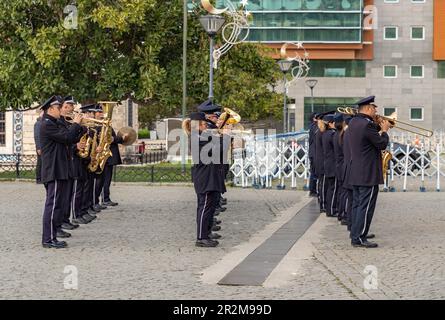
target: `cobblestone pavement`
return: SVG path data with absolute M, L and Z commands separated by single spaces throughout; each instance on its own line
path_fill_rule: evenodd
M 315 248 L 313 256 L 306 260 L 291 281 L 285 286 L 274 288 L 216 286 L 202 283 L 200 279 L 203 270 L 222 258 L 236 246 L 246 241 L 254 234 L 276 219 L 280 212 L 302 201 L 306 192 L 244 189 L 228 189 L 228 211 L 221 213 L 223 238 L 219 248 L 198 248 L 194 247 L 196 199 L 192 187 L 165 186 L 119 185 L 112 187 L 112 198 L 121 204 L 117 207 L 100 213 L 97 220 L 72 232 L 73 237 L 68 239 L 69 249 L 51 250 L 40 248 L 41 220 L 44 197 L 44 188 L 31 183 L 5 182 L 0 184 L 0 298 L 13 299 L 191 299 L 343 299 L 396 298 L 445 298 L 445 290 L 442 239 L 445 228 L 444 199 L 442 193 L 411 193 L 381 194 L 373 230 L 381 247 L 374 250 L 352 249 L 343 227 L 324 217 L 325 226 L 320 235 L 321 241 L 314 243 Z M 378 269 L 379 290 L 363 291 L 363 270 L 365 265 L 375 265 Z M 77 290 L 64 289 L 64 268 L 70 265 L 77 267 L 79 281 Z

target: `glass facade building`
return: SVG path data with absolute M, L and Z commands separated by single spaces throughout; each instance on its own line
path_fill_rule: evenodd
M 252 15 L 253 19 L 250 29 L 250 33 L 247 40 L 253 42 L 280 43 L 288 41 L 301 41 L 307 43 L 361 43 L 362 39 L 362 26 L 363 0 L 249 0 L 247 9 Z M 225 0 L 215 0 L 215 7 L 220 8 L 225 8 Z M 236 5 L 239 1 L 232 1 Z

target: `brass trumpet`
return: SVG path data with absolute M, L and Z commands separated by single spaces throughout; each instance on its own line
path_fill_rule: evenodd
M 433 136 L 434 132 L 428 129 L 405 122 L 390 117 L 379 115 L 377 115 L 376 118 L 377 121 L 381 120 L 385 120 L 389 121 L 391 125 L 395 128 L 428 138 Z M 358 109 L 353 108 L 349 107 L 337 107 L 337 112 L 345 114 L 354 116 L 358 113 Z
M 104 125 L 105 123 L 105 121 L 103 120 L 99 120 L 91 118 L 82 118 L 80 125 L 83 126 L 90 128 L 92 128 L 96 127 L 100 125 Z M 80 114 L 82 115 L 82 113 L 78 112 L 73 112 L 64 116 L 67 122 L 72 123 L 75 116 L 75 115 Z

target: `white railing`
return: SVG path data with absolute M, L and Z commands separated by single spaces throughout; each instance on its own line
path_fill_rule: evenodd
M 234 151 L 231 169 L 234 185 L 242 187 L 269 188 L 275 186 L 280 189 L 287 187 L 295 188 L 299 187 L 308 188 L 310 167 L 308 156 L 308 137 L 299 135 L 299 138 L 266 139 L 259 139 L 252 136 L 245 139 L 245 145 L 243 149 L 238 149 Z M 387 181 L 384 186 L 384 191 L 432 190 L 439 191 L 445 182 L 445 132 L 436 132 L 432 138 L 417 137 L 406 133 L 392 132 L 391 137 L 391 142 L 388 148 L 393 155 L 393 159 L 390 163 Z

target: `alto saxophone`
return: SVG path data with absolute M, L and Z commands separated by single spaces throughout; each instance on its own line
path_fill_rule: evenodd
M 87 133 L 81 137 L 79 144 L 80 143 L 85 144 L 85 147 L 81 150 L 78 151 L 78 156 L 85 159 L 86 158 L 89 156 L 92 143 L 93 140 L 89 133 L 89 130 L 96 132 L 96 130 L 92 128 L 89 128 Z
M 90 155 L 90 162 L 88 166 L 88 170 L 91 172 L 95 172 L 96 171 L 98 166 L 97 155 L 97 150 L 96 152 L 97 146 L 97 132 L 96 130 L 92 139 L 92 143 Z

